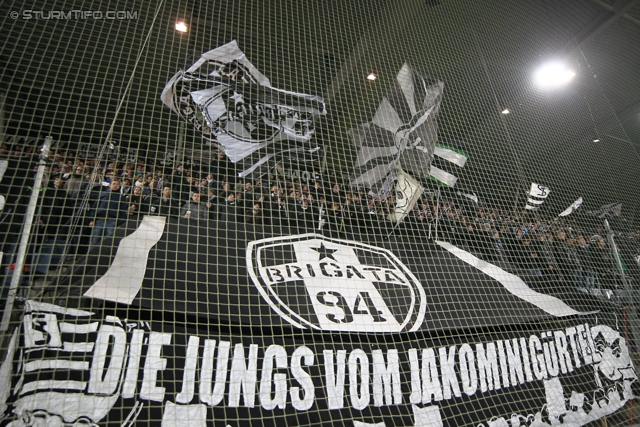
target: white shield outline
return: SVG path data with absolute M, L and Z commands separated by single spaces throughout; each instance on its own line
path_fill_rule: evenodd
M 415 322 L 408 331 L 410 332 L 418 330 L 422 325 L 426 312 L 426 295 L 422 286 L 419 281 L 411 271 L 389 250 L 355 241 L 332 238 L 314 233 L 270 238 L 249 242 L 247 248 L 246 257 L 248 274 L 263 298 L 271 307 L 277 313 L 290 324 L 302 329 L 326 330 L 308 321 L 294 311 L 275 294 L 264 286 L 263 280 L 257 273 L 257 257 L 254 256 L 260 248 L 276 244 L 291 243 L 315 239 L 336 245 L 343 245 L 348 247 L 361 249 L 376 253 L 382 253 L 395 264 L 395 267 L 402 271 L 409 280 L 413 294 L 411 299 L 418 300 L 417 304 L 413 304 L 414 309 L 406 315 L 399 332 L 403 331 L 409 321 L 415 317 Z

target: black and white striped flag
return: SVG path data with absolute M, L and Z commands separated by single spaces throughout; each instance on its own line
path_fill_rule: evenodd
M 405 62 L 394 82 L 387 91 L 371 122 L 363 124 L 348 131 L 358 152 L 350 182 L 351 185 L 369 187 L 376 193 L 381 182 L 399 165 L 418 179 L 429 177 L 437 138 L 437 117 L 443 93 L 444 82 L 419 74 Z
M 316 153 L 319 147 L 312 139 L 314 132 L 314 116 L 326 114 L 324 102 L 321 97 L 273 88 L 268 79 L 251 64 L 235 40 L 203 54 L 197 62 L 185 71 L 180 71 L 172 77 L 163 90 L 161 101 L 202 134 L 205 142 L 222 149 L 231 161 L 238 164 L 239 176 L 247 176 L 254 173 L 268 162 L 273 162 L 283 153 L 300 152 L 308 154 Z
M 536 183 L 532 183 L 529 193 L 525 209 L 530 210 L 538 210 L 547 198 L 551 191 L 549 188 L 542 185 Z

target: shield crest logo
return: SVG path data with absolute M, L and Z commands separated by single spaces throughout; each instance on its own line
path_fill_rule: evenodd
M 407 267 L 389 250 L 357 242 L 330 238 L 315 233 L 295 236 L 271 238 L 250 242 L 247 249 L 247 265 L 250 277 L 264 299 L 282 318 L 298 328 L 328 331 L 359 332 L 387 332 L 416 331 L 423 324 L 426 308 L 426 299 L 423 287 Z

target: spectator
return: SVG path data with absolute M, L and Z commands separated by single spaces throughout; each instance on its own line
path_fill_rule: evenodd
M 172 177 L 171 184 L 172 192 L 175 198 L 184 201 L 189 201 L 192 195 L 191 191 L 191 187 L 190 178 L 185 177 L 180 171 L 180 173 Z
M 102 195 L 98 201 L 95 213 L 95 219 L 88 224 L 91 229 L 91 247 L 100 244 L 103 239 L 113 234 L 115 228 L 128 216 L 128 205 L 125 197 L 120 192 L 120 181 L 114 180 L 109 187 L 109 191 Z
M 236 221 L 238 216 L 238 207 L 236 202 L 235 193 L 230 192 L 222 203 L 219 207 L 220 211 L 219 217 L 220 221 L 230 222 L 232 221 Z
M 227 157 L 224 152 L 220 151 L 217 159 L 212 165 L 215 171 L 212 171 L 217 178 L 216 178 L 219 182 L 228 181 L 232 177 L 236 176 L 234 172 L 235 172 L 235 166 Z
M 502 240 L 500 234 L 497 230 L 493 229 L 491 232 L 492 244 L 494 251 L 494 256 L 497 262 L 504 267 L 508 265 L 508 261 L 506 251 Z
M 271 187 L 269 195 L 270 200 L 273 202 L 277 201 L 278 198 L 282 195 L 282 191 L 279 189 L 277 184 L 275 184 L 271 186 Z
M 253 190 L 255 195 L 254 197 L 258 197 L 258 198 L 263 196 L 268 193 L 267 192 L 268 186 L 265 186 L 265 184 L 261 179 L 257 179 L 254 184 L 253 186 Z
M 142 187 L 137 186 L 133 189 L 133 193 L 125 196 L 129 204 L 128 210 L 130 215 L 137 215 L 143 212 L 142 206 L 144 198 L 143 194 Z
M 165 184 L 163 171 L 161 170 L 156 170 L 155 180 L 157 181 L 157 188 L 159 189 L 163 189 Z
M 543 251 L 546 260 L 550 270 L 552 270 L 554 274 L 559 274 L 558 270 L 559 264 L 556 258 L 555 247 L 555 242 L 553 234 L 554 233 L 548 232 L 544 238 Z
M 207 199 L 206 203 L 207 203 L 210 209 L 214 206 L 219 204 L 219 199 L 214 189 L 210 188 L 207 192 Z
M 313 189 L 312 187 L 311 192 L 316 200 L 320 200 L 320 197 L 325 197 L 325 193 L 324 189 L 319 181 L 317 181 L 313 184 Z
M 149 201 L 149 213 L 161 216 L 174 217 L 178 215 L 178 205 L 172 197 L 172 192 L 170 186 L 165 186 L 162 191 L 161 195 L 157 196 L 152 196 Z
M 244 219 L 246 223 L 258 224 L 262 224 L 264 219 L 263 217 L 263 213 L 260 202 L 254 203 L 252 208 L 247 210 L 245 214 L 245 218 Z
M 330 230 L 335 231 L 341 231 L 342 227 L 343 217 L 342 209 L 340 203 L 335 199 L 330 205 L 329 209 L 327 209 L 326 218 L 326 224 Z
M 66 181 L 72 176 L 71 171 L 71 166 L 67 164 L 64 164 L 62 167 L 61 172 L 62 179 Z
M 132 182 L 130 178 L 124 178 L 122 181 L 121 194 L 125 195 L 125 196 L 129 194 L 131 190 Z
M 244 195 L 245 194 L 241 192 L 237 192 L 236 194 L 235 192 L 235 202 L 238 209 L 242 211 L 247 208 L 251 207 L 252 205 L 252 201 L 250 200 L 245 200 Z
M 204 220 L 209 219 L 209 210 L 205 204 L 200 202 L 200 193 L 195 191 L 192 195 L 191 200 L 185 203 L 183 206 L 180 214 L 183 218 L 187 219 Z
M 229 195 L 229 194 L 233 193 L 232 187 L 230 183 L 225 181 L 221 183 L 221 192 L 220 197 L 227 199 Z M 234 200 L 235 198 L 235 192 L 234 194 Z
M 542 256 L 539 252 L 537 245 L 532 243 L 530 236 L 526 235 L 521 240 L 519 247 L 513 248 L 516 250 L 511 252 L 511 257 L 510 261 L 524 269 L 531 274 L 538 276 L 542 276 L 545 269 L 544 264 L 546 264 Z
M 78 193 L 78 190 L 84 182 L 84 168 L 80 166 L 76 167 L 72 176 L 68 179 L 65 187 L 70 197 L 76 197 Z
M 599 235 L 594 235 L 591 240 L 593 244 L 590 248 L 590 260 L 598 281 L 614 286 L 617 284 L 612 270 L 613 264 L 608 245 L 606 244 L 606 240 Z
M 297 226 L 309 229 L 313 229 L 315 220 L 314 215 L 314 210 L 310 206 L 308 200 L 304 199 L 300 204 L 296 204 L 294 211 L 295 222 Z
M 159 187 L 157 181 L 153 179 L 151 179 L 146 182 L 148 182 L 147 186 L 143 187 L 143 196 L 147 199 L 155 195 L 157 196 L 161 194 L 162 190 L 162 187 Z
M 112 171 L 107 171 L 106 176 L 105 174 L 104 182 L 111 183 L 114 177 L 114 172 Z
M 245 200 L 253 200 L 255 194 L 254 189 L 253 183 L 249 181 L 245 183 L 243 191 Z
M 329 196 L 330 196 L 332 202 L 336 202 L 340 203 L 344 200 L 345 195 L 340 185 L 336 183 L 332 186 L 332 189 Z
M 52 184 L 52 188 L 57 191 L 58 190 L 64 190 L 66 182 L 60 174 L 53 179 Z M 59 197 L 62 197 L 62 194 L 60 194 Z
M 205 185 L 209 188 L 213 188 L 217 187 L 217 182 L 215 178 L 213 173 L 208 173 L 205 178 Z
M 591 260 L 590 248 L 584 236 L 580 235 L 576 240 L 576 251 L 580 263 L 579 270 L 578 268 L 581 283 L 581 287 L 585 289 L 589 292 L 594 288 L 594 279 L 595 275 Z
M 552 254 L 556 264 L 556 273 L 560 275 L 564 279 L 566 283 L 573 283 L 574 279 L 574 272 L 578 263 L 577 256 L 574 249 L 570 248 L 567 243 L 566 231 L 562 230 L 558 230 L 556 233 L 555 238 L 551 245 Z

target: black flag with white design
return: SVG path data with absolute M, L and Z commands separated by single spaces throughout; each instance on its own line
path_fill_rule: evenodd
M 192 67 L 174 75 L 162 91 L 161 101 L 201 133 L 206 142 L 222 149 L 232 162 L 241 164 L 238 168 L 240 176 L 250 175 L 276 159 L 280 154 L 296 152 L 312 155 L 318 152 L 319 146 L 312 141 L 314 133 L 313 116 L 326 114 L 323 98 L 316 96 L 288 91 L 271 87 L 269 80 L 250 63 L 235 41 L 205 53 Z
M 351 184 L 372 188 L 376 192 L 376 185 L 399 165 L 418 179 L 429 177 L 437 135 L 437 117 L 443 93 L 444 83 L 436 79 L 430 78 L 417 72 L 405 63 L 379 106 L 372 121 L 351 129 L 349 133 L 358 152 L 350 182 Z

